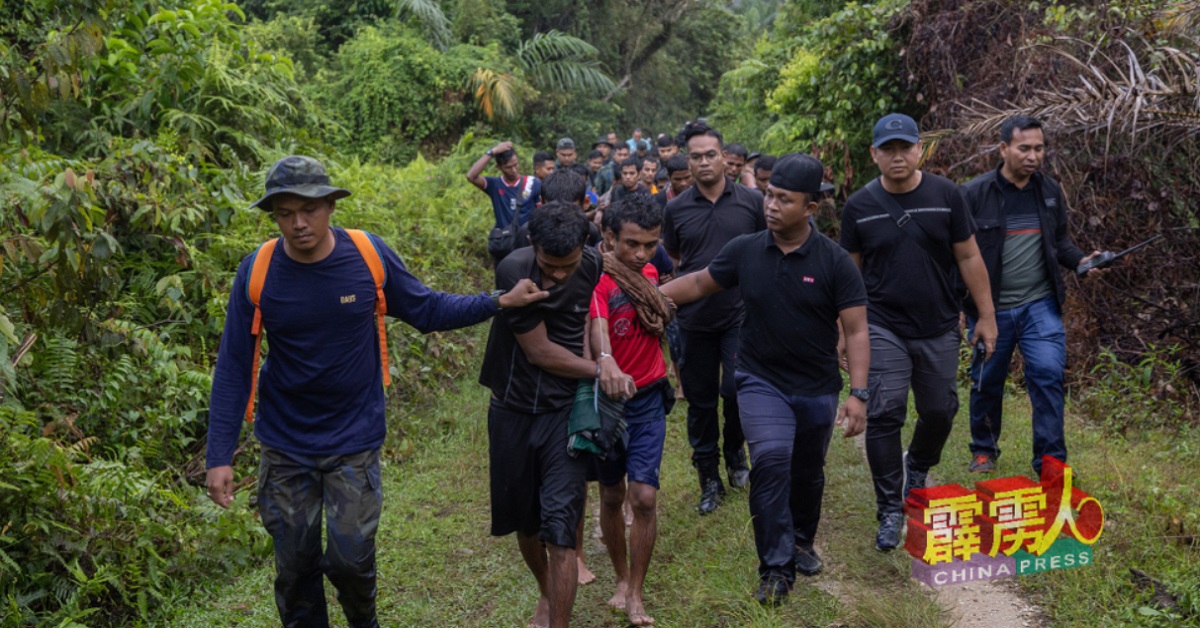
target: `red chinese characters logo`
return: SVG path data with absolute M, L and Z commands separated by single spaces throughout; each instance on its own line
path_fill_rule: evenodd
M 978 554 L 1011 556 L 1022 550 L 1036 556 L 1046 553 L 1062 534 L 1087 545 L 1093 544 L 1100 536 L 1104 520 L 1103 510 L 1097 499 L 1073 486 L 1072 468 L 1048 455 L 1043 461 L 1042 481 L 1037 483 L 1025 477 L 1011 477 L 977 482 L 975 492 L 955 484 L 913 490 L 905 505 L 909 528 L 905 546 L 910 555 L 928 565 L 968 560 Z

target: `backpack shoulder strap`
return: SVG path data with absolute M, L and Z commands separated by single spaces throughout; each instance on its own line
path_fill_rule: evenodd
M 387 343 L 385 316 L 387 312 L 386 298 L 383 289 L 386 282 L 386 269 L 383 263 L 382 257 L 371 236 L 364 231 L 353 229 L 344 230 L 351 238 L 371 273 L 376 289 L 376 301 L 375 305 L 381 360 L 383 383 L 385 387 L 391 384 Z
M 252 263 L 250 275 L 247 285 L 247 295 L 254 308 L 251 329 L 254 347 L 251 375 L 250 393 L 245 413 L 246 422 L 254 422 L 254 409 L 261 355 L 262 327 L 260 303 L 262 291 L 272 258 L 277 245 L 280 239 L 272 239 L 262 244 L 255 253 Z
M 911 238 L 938 264 L 946 264 L 949 260 L 949 265 L 953 267 L 953 255 L 948 253 L 944 247 L 940 247 L 932 240 L 927 231 L 904 210 L 892 195 L 886 192 L 877 177 L 867 184 L 866 188 L 875 200 L 890 216 L 898 227 Z

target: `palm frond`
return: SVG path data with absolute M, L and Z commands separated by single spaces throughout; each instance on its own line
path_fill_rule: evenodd
M 961 129 L 963 133 L 973 136 L 993 136 L 1005 119 L 1018 114 L 1034 115 L 1064 133 L 1105 133 L 1105 150 L 1110 147 L 1114 134 L 1127 134 L 1131 141 L 1165 141 L 1170 144 L 1200 133 L 1200 56 L 1171 47 L 1141 45 L 1138 53 L 1125 41 L 1116 42 L 1116 49 L 1124 53 L 1121 57 L 1111 56 L 1097 46 L 1087 44 L 1087 56 L 1082 59 L 1064 49 L 1065 40 L 1051 49 L 1077 69 L 1077 83 L 1054 90 L 1038 90 L 1029 101 L 995 106 L 977 101 L 963 107 L 968 124 Z
M 453 41 L 449 22 L 436 0 L 395 0 L 396 13 L 397 17 L 411 16 L 420 22 L 432 43 L 441 51 L 445 51 Z
M 538 33 L 521 44 L 516 53 L 517 60 L 532 86 L 540 90 L 573 91 L 589 91 L 595 93 L 607 93 L 615 88 L 615 82 L 602 69 L 597 59 L 598 50 L 584 40 L 553 30 L 545 33 Z
M 517 116 L 522 108 L 522 100 L 520 96 L 516 77 L 509 73 L 487 68 L 478 68 L 471 77 L 469 88 L 484 115 L 489 120 L 498 119 L 511 119 Z

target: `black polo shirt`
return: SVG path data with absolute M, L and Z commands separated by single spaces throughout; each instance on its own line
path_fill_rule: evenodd
M 868 317 L 871 324 L 881 326 L 904 338 L 926 338 L 946 333 L 957 325 L 961 301 L 954 289 L 956 268 L 952 250 L 953 244 L 968 240 L 976 230 L 960 187 L 942 176 L 924 172 L 917 188 L 905 194 L 890 194 L 910 218 L 927 232 L 932 240 L 946 249 L 945 261 L 935 261 L 914 238 L 897 225 L 885 208 L 880 206 L 868 190 L 860 189 L 848 199 L 843 209 L 840 244 L 848 251 L 861 254 L 863 278 L 869 295 Z
M 860 272 L 846 251 L 813 228 L 807 241 L 799 248 L 785 255 L 777 245 L 770 230 L 737 237 L 727 244 L 707 268 L 717 284 L 727 289 L 740 286 L 746 312 L 740 331 L 737 369 L 763 379 L 788 395 L 815 396 L 839 392 L 843 383 L 837 363 L 838 317 L 841 310 L 867 305 L 867 294 Z
M 677 270 L 678 276 L 706 268 L 728 242 L 740 235 L 766 230 L 763 195 L 756 190 L 737 185 L 727 176 L 724 190 L 715 203 L 710 202 L 694 184 L 666 204 L 662 236 L 664 247 L 681 262 Z M 744 312 L 739 291 L 734 288 L 681 307 L 677 314 L 682 328 L 691 331 L 722 331 L 737 326 L 740 322 Z
M 565 408 L 573 403 L 578 380 L 553 375 L 530 363 L 516 339 L 515 334 L 527 333 L 544 322 L 549 341 L 567 349 L 577 356 L 583 356 L 584 336 L 592 294 L 602 272 L 602 258 L 594 248 L 585 246 L 579 266 L 564 283 L 549 288 L 547 298 L 522 308 L 504 309 L 493 319 L 478 383 L 492 390 L 494 401 L 511 410 L 537 414 Z M 532 247 L 523 247 L 506 256 L 496 269 L 496 288 L 504 290 L 512 289 L 521 278 L 528 278 L 540 285 L 541 276 Z

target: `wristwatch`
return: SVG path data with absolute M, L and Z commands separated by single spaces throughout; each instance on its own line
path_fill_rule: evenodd
M 490 157 L 492 157 L 495 155 L 494 154 L 492 149 L 489 149 L 485 151 L 485 154 Z
M 870 393 L 868 388 L 851 388 L 849 391 L 849 395 L 859 399 L 864 402 L 868 401 L 870 397 Z
M 491 297 L 494 304 L 497 309 L 503 309 L 501 305 L 500 298 L 508 291 L 504 290 L 497 289 L 490 292 L 487 294 Z

